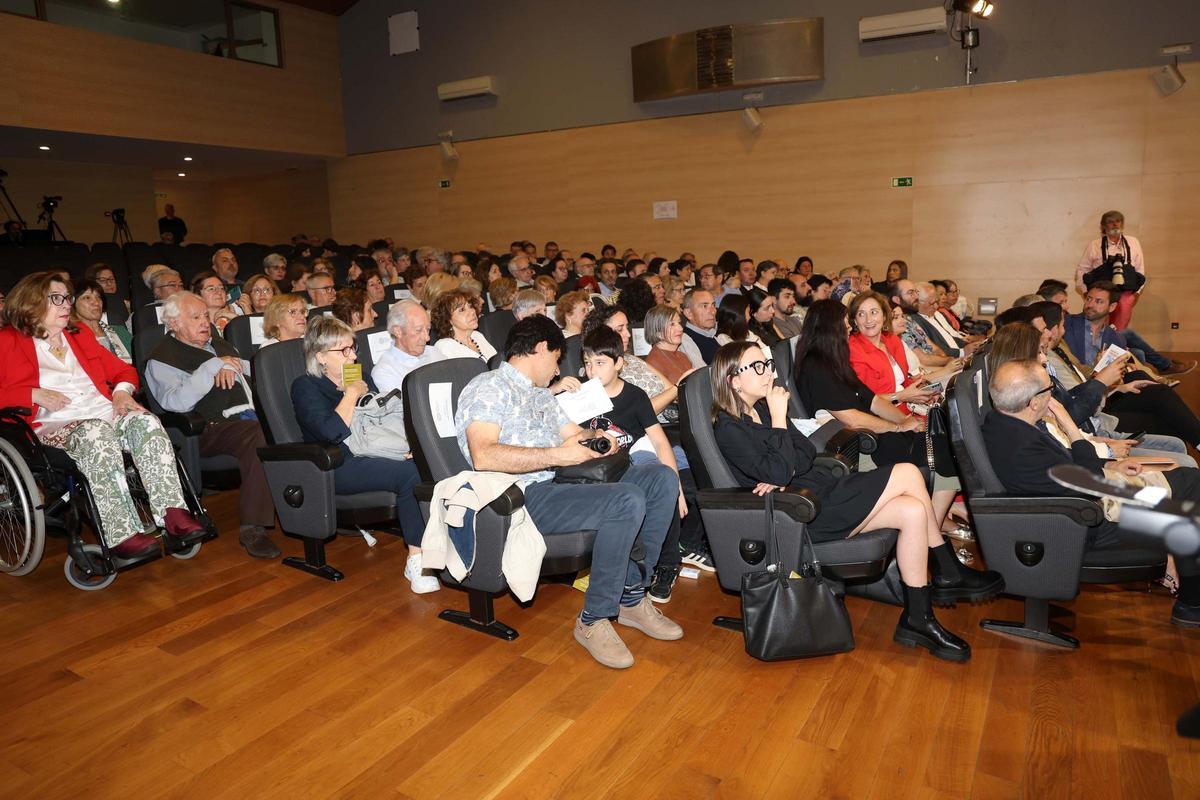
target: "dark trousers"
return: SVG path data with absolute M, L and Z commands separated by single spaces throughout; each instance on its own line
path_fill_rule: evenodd
M 552 481 L 536 482 L 525 489 L 525 506 L 533 522 L 544 536 L 588 530 L 596 530 L 588 589 L 585 595 L 584 610 L 596 617 L 616 617 L 624 587 L 647 587 L 653 566 L 657 563 L 672 517 L 676 513 L 677 483 L 675 471 L 658 463 L 631 466 L 619 482 L 612 484 L 557 484 Z M 630 555 L 634 542 L 639 536 L 645 551 L 645 567 L 631 560 Z
M 254 525 L 266 528 L 274 526 L 274 508 L 265 473 L 257 454 L 257 448 L 266 446 L 265 440 L 259 423 L 254 420 L 233 419 L 208 424 L 200 438 L 200 454 L 203 458 L 218 455 L 230 455 L 238 460 L 241 482 L 239 502 L 240 524 L 244 526 Z
M 341 466 L 334 470 L 335 490 L 337 494 L 349 494 L 372 491 L 388 491 L 396 494 L 396 512 L 406 544 L 420 547 L 425 525 L 418 503 L 412 491 L 421 480 L 416 466 L 412 460 L 403 460 L 347 455 Z
M 1173 389 L 1160 384 L 1144 387 L 1139 393 L 1115 393 L 1110 395 L 1104 407 L 1105 411 L 1116 416 L 1121 423 L 1121 430 L 1133 432 L 1144 430 L 1151 433 L 1176 436 L 1192 446 L 1200 446 L 1200 421 Z

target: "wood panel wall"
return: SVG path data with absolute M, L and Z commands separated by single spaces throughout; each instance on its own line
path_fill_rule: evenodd
M 287 242 L 298 232 L 311 236 L 328 237 L 331 229 L 328 186 L 325 166 L 282 171 L 259 176 L 216 180 L 212 182 L 211 241 L 256 242 L 271 244 Z
M 757 258 L 812 256 L 821 271 L 863 262 L 879 276 L 893 257 L 907 260 L 918 278 L 955 277 L 968 297 L 997 296 L 1006 304 L 1050 275 L 1069 279 L 1088 238 L 1097 235 L 1099 214 L 1112 207 L 1125 211 L 1128 231 L 1142 238 L 1151 279 L 1135 318 L 1138 330 L 1161 347 L 1200 351 L 1200 323 L 1187 313 L 1200 298 L 1200 224 L 1200 66 L 1183 65 L 1191 83 L 1172 97 L 1159 97 L 1146 69 L 765 109 L 763 129 L 749 134 L 736 111 L 458 143 L 459 161 L 445 163 L 434 146 L 363 155 L 330 162 L 329 179 L 334 237 L 353 242 L 388 234 L 410 247 L 430 243 L 465 249 L 483 241 L 503 250 L 511 239 L 557 240 L 563 248 L 596 250 L 605 241 L 674 256 L 686 248 L 711 261 L 726 247 Z M 677 200 L 678 220 L 653 221 L 650 206 L 655 200 Z M 914 176 L 915 187 L 892 189 L 891 177 Z M 451 178 L 451 189 L 438 189 L 441 178 Z
M 154 241 L 157 237 L 157 217 L 155 213 L 154 184 L 150 169 L 48 160 L 4 158 L 3 165 L 10 175 L 3 182 L 29 227 L 44 227 L 36 222 L 39 211 L 37 206 L 45 195 L 58 195 L 64 198 L 54 216 L 69 240 L 90 244 L 111 241 L 113 233 L 111 218 L 104 216 L 104 212 L 125 207 L 127 223 L 136 239 Z
M 255 1 L 280 8 L 285 68 L 241 62 L 6 14 L 1 17 L 4 47 L 0 47 L 0 125 L 327 155 L 345 154 L 336 17 L 269 0 Z

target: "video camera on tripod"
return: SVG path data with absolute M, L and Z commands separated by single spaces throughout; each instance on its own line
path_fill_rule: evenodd
M 62 196 L 44 196 L 38 207 L 42 210 L 37 219 L 38 222 L 43 222 L 48 219 L 52 221 L 55 211 L 63 199 Z
M 126 210 L 123 208 L 115 208 L 110 211 L 105 211 L 105 216 L 111 218 L 113 225 L 113 237 L 112 241 L 115 243 L 125 244 L 132 241 L 132 235 L 128 224 L 126 220 Z

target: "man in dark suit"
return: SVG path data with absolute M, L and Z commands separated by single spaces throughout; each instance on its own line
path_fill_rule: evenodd
M 982 429 L 990 463 L 1000 481 L 1010 494 L 1026 496 L 1086 496 L 1061 487 L 1048 476 L 1049 468 L 1061 464 L 1077 464 L 1099 475 L 1107 468 L 1133 477 L 1144 470 L 1139 459 L 1101 460 L 1093 446 L 1061 407 L 1051 405 L 1052 382 L 1044 367 L 1034 361 L 1011 361 L 1001 366 L 992 376 L 989 385 L 993 408 L 984 421 Z M 1200 628 L 1200 571 L 1194 559 L 1181 559 L 1178 564 L 1180 585 L 1179 598 L 1172 610 L 1172 622 Z M 1165 473 L 1173 498 L 1179 500 L 1200 500 L 1200 470 L 1180 467 Z M 1088 531 L 1088 549 L 1100 549 L 1117 545 L 1129 536 L 1114 523 L 1106 522 Z M 1053 415 L 1058 426 L 1072 441 L 1069 450 L 1049 433 L 1044 419 Z

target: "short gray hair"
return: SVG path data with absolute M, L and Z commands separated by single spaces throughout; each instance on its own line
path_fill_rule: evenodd
M 546 304 L 544 296 L 540 290 L 536 289 L 522 289 L 516 293 L 512 307 L 512 312 L 518 320 L 522 319 L 534 312 L 539 306 L 544 309 Z
M 681 316 L 680 310 L 668 305 L 660 304 L 646 312 L 644 320 L 644 333 L 646 341 L 652 347 L 665 339 L 666 331 L 673 319 Z
M 182 304 L 186 298 L 190 297 L 202 303 L 204 302 L 199 296 L 189 291 L 184 290 L 176 293 L 166 299 L 162 303 L 162 311 L 161 320 L 163 325 L 169 327 L 169 323 L 179 317 L 182 312 Z
M 1027 294 L 1019 297 L 1014 301 L 1013 306 L 1016 307 L 1025 307 L 1030 306 L 1036 303 L 1043 302 L 1046 298 L 1039 294 Z
M 165 279 L 173 277 L 181 280 L 181 274 L 177 271 L 168 267 L 156 271 L 150 275 L 149 282 L 149 288 L 156 290 Z
M 278 253 L 271 253 L 263 258 L 262 265 L 264 270 L 270 269 L 271 267 L 280 266 L 287 267 L 287 261 L 286 257 Z
M 389 332 L 395 327 L 407 328 L 409 321 L 409 313 L 414 309 L 423 309 L 423 306 L 415 300 L 411 299 L 405 299 L 391 305 L 386 316 L 386 326 Z
M 215 265 L 216 257 L 219 253 L 223 252 L 227 252 L 231 255 L 234 255 L 233 250 L 227 247 L 222 247 L 214 250 L 210 259 L 211 264 Z
M 423 246 L 418 248 L 416 256 L 417 264 L 422 264 L 427 260 L 436 260 L 442 265 L 443 269 L 447 268 L 449 264 L 449 258 L 446 252 L 437 248 L 430 246 Z
M 532 259 L 530 259 L 528 255 L 522 252 L 511 257 L 507 266 L 507 270 L 510 276 L 516 277 L 517 262 L 520 260 L 526 261 L 528 265 L 532 265 Z
M 695 288 L 688 291 L 685 295 L 681 303 L 681 309 L 690 310 L 696 303 L 696 295 L 699 293 L 705 293 L 713 297 L 713 293 L 707 290 L 700 288 Z
M 1013 414 L 1022 411 L 1043 388 L 1040 376 L 1043 370 L 1035 360 L 1014 360 L 1001 365 L 993 374 L 989 383 L 989 391 L 994 408 L 1002 412 Z
M 303 340 L 306 371 L 309 375 L 320 377 L 324 375 L 324 369 L 317 359 L 319 352 L 331 349 L 341 340 L 348 337 L 353 341 L 355 337 L 353 329 L 343 321 L 331 316 L 318 316 L 309 321 Z

